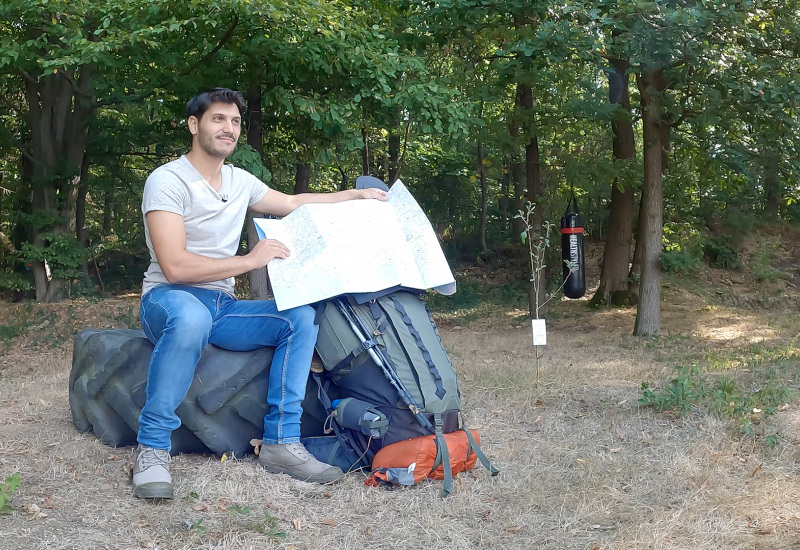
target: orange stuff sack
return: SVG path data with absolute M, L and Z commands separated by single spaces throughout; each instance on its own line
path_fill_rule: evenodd
M 436 435 L 422 436 L 397 442 L 384 447 L 377 452 L 372 463 L 373 473 L 364 483 L 369 486 L 378 486 L 382 483 L 412 485 L 426 478 L 445 480 L 445 490 L 448 494 L 452 475 L 472 469 L 478 459 L 475 447 L 480 444 L 480 438 L 476 430 L 469 430 L 473 440 L 472 442 L 464 429 L 442 435 L 447 447 L 445 456 L 449 456 L 449 469 L 443 463 L 437 464 L 438 449 Z

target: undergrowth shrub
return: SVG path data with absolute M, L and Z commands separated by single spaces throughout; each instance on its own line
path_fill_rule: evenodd
M 661 255 L 659 259 L 661 268 L 665 273 L 684 274 L 689 274 L 697 272 L 702 266 L 702 260 L 687 249 L 680 250 L 665 250 Z
M 699 232 L 690 222 L 668 222 L 664 225 L 663 234 L 664 248 L 659 260 L 662 270 L 667 273 L 684 274 L 690 274 L 698 271 L 702 266 L 701 258 L 703 254 L 701 237 Z
M 762 416 L 773 416 L 792 396 L 792 390 L 772 372 L 768 373 L 763 381 L 757 384 L 743 385 L 731 376 L 725 375 L 712 376 L 702 371 L 698 365 L 675 367 L 675 376 L 662 388 L 653 388 L 646 381 L 641 384 L 642 395 L 637 402 L 641 405 L 652 407 L 659 412 L 670 412 L 682 417 L 695 408 L 702 409 L 717 415 L 730 418 L 737 422 L 743 435 L 755 437 L 754 426 Z M 772 447 L 777 443 L 777 433 L 764 438 L 765 445 Z
M 750 271 L 755 280 L 766 282 L 772 282 L 780 278 L 784 274 L 779 270 L 774 268 L 772 264 L 776 261 L 781 239 L 780 235 L 773 237 L 762 237 L 759 233 L 756 236 L 756 249 L 749 256 Z
M 741 268 L 742 264 L 737 252 L 733 247 L 731 243 L 731 237 L 727 235 L 715 237 L 703 244 L 703 252 L 704 258 L 708 260 L 710 267 L 729 270 L 736 270 Z

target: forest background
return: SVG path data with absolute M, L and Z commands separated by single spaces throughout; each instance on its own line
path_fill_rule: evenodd
M 620 1 L 444 0 L 438 2 L 279 0 L 2 0 L 0 12 L 0 548 L 393 548 L 411 544 L 442 548 L 697 548 L 788 549 L 800 546 L 800 417 L 796 389 L 800 374 L 800 264 L 798 128 L 800 33 L 797 1 Z M 258 475 L 250 457 L 222 462 L 217 456 L 181 455 L 173 463 L 179 497 L 170 507 L 148 506 L 130 496 L 131 449 L 112 449 L 73 428 L 67 397 L 73 336 L 83 328 L 137 328 L 138 294 L 148 261 L 139 206 L 145 178 L 156 167 L 188 150 L 184 110 L 187 99 L 215 85 L 239 89 L 249 99 L 241 143 L 231 160 L 285 193 L 351 188 L 360 174 L 404 181 L 429 216 L 457 278 L 459 290 L 453 297 L 430 296 L 430 304 L 464 390 L 466 416 L 502 473 L 495 478 L 477 469 L 460 476 L 454 495 L 442 501 L 436 482 L 392 492 L 366 488 L 359 473 L 332 488 L 309 487 L 288 478 Z M 548 346 L 531 346 L 532 289 L 557 294 L 562 270 L 554 227 L 543 270 L 531 270 L 528 243 L 543 244 L 549 223 L 557 223 L 574 191 L 586 229 L 588 295 L 582 300 L 553 300 L 547 313 Z M 241 278 L 238 293 L 258 298 L 268 293 L 264 271 Z M 528 204 L 535 204 L 526 243 L 521 240 Z M 242 235 L 242 251 L 254 234 Z
M 745 236 L 759 235 L 759 222 L 795 224 L 799 219 L 797 129 L 799 31 L 796 2 L 742 1 L 660 2 L 484 0 L 421 2 L 226 0 L 203 1 L 9 0 L 0 5 L 0 286 L 6 298 L 45 300 L 137 290 L 148 259 L 139 209 L 143 184 L 149 171 L 187 150 L 184 110 L 186 99 L 213 86 L 240 89 L 248 99 L 243 142 L 231 160 L 286 193 L 351 188 L 357 175 L 370 174 L 390 182 L 401 176 L 428 214 L 454 266 L 511 265 L 516 273 L 505 292 L 525 301 L 535 287 L 542 293 L 558 285 L 561 264 L 554 247 L 534 286 L 518 213 L 535 203 L 532 239 L 544 239 L 544 227 L 558 218 L 574 191 L 591 241 L 604 244 L 599 284 L 593 304 L 637 305 L 636 335 L 659 334 L 662 272 L 692 272 L 703 265 L 734 270 L 741 264 L 737 247 Z M 762 237 L 756 251 L 767 259 L 762 277 L 782 277 L 768 263 L 780 236 Z M 267 293 L 264 272 L 251 274 L 243 292 L 257 298 Z M 486 298 L 467 270 L 459 274 L 463 297 Z

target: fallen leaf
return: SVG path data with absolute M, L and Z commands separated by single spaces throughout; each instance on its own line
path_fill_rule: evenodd
M 374 532 L 371 526 L 367 526 L 365 530 L 365 535 L 369 537 L 371 537 L 374 533 Z
M 776 409 L 781 412 L 785 411 L 789 409 L 789 404 L 787 403 L 782 405 L 781 405 Z
M 115 461 L 119 460 L 119 459 L 118 455 L 112 454 L 111 454 L 106 457 L 108 461 Z
M 255 455 L 259 455 L 261 445 L 263 444 L 263 440 L 255 438 L 254 438 L 250 440 L 250 444 L 254 447 L 254 453 Z
M 301 520 L 298 518 L 296 518 L 291 520 L 291 522 L 294 529 L 298 531 L 301 530 Z
M 53 499 L 50 495 L 45 500 L 42 506 L 46 509 L 52 509 L 54 508 L 53 503 Z
M 220 498 L 219 501 L 218 506 L 218 510 L 225 511 L 227 511 L 228 508 L 227 503 L 227 499 L 225 498 Z
M 223 453 L 222 458 L 221 456 L 220 462 L 224 463 L 225 462 L 228 460 L 228 457 L 226 453 Z
M 192 506 L 195 511 L 206 511 L 210 510 L 210 507 L 206 504 L 196 504 Z
M 507 526 L 503 529 L 507 532 L 512 533 L 518 533 L 521 529 L 521 527 L 517 526 Z
M 331 498 L 332 495 L 330 491 L 327 491 L 323 493 L 324 498 Z
M 483 503 L 490 503 L 495 501 L 496 500 L 494 497 L 490 497 L 482 500 Z
M 329 526 L 334 527 L 338 526 L 338 522 L 334 520 L 326 518 L 321 518 L 320 521 L 321 523 Z
M 48 517 L 48 515 L 40 510 L 38 506 L 34 504 L 30 504 L 32 505 L 24 506 L 24 505 L 20 507 L 20 510 L 27 514 L 27 521 L 33 521 Z

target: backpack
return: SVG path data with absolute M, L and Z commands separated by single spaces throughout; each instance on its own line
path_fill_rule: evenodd
M 393 467 L 414 464 L 414 452 L 404 452 L 401 442 L 425 438 L 416 443 L 430 447 L 436 464 L 428 474 L 435 478 L 433 470 L 440 469 L 445 483 L 444 496 L 449 493 L 453 471 L 460 471 L 463 467 L 452 468 L 450 464 L 475 464 L 475 457 L 495 476 L 498 472 L 490 463 L 465 425 L 461 412 L 461 395 L 455 371 L 445 350 L 429 309 L 418 292 L 399 290 L 384 295 L 344 296 L 321 302 L 317 307 L 318 336 L 316 350 L 324 369 L 312 375 L 319 399 L 328 414 L 327 429 L 335 433 L 338 449 L 346 454 L 350 469 L 370 466 L 378 453 L 389 446 L 396 446 L 391 454 Z M 467 446 L 458 446 L 465 456 L 450 456 L 445 435 L 457 432 L 470 440 Z M 400 464 L 407 453 L 409 463 Z M 421 477 L 418 471 L 415 482 Z

